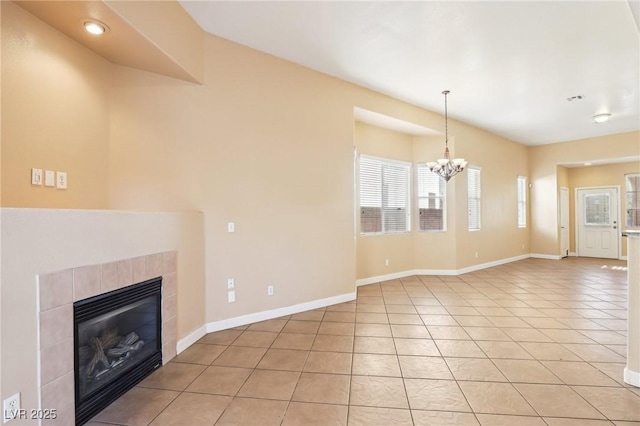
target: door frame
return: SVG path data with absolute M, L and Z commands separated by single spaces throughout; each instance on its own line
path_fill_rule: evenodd
M 614 189 L 616 193 L 617 211 L 617 215 L 616 219 L 617 223 L 616 236 L 618 248 L 618 260 L 622 260 L 622 241 L 620 227 L 621 210 L 620 197 L 620 185 L 608 185 L 604 186 L 576 187 L 574 190 L 574 204 L 575 208 L 574 221 L 575 234 L 576 256 L 580 256 L 579 250 L 580 244 L 580 228 L 581 212 L 579 208 L 579 198 L 578 194 L 579 190 L 589 190 L 610 189 Z
M 559 202 L 559 215 L 558 220 L 560 228 L 560 258 L 568 257 L 570 254 L 570 212 L 570 189 L 567 187 L 561 187 L 559 195 L 560 195 Z M 563 215 L 566 215 L 567 220 L 566 229 L 566 242 L 567 244 L 565 253 L 563 252 L 562 223 Z M 566 193 L 566 199 L 567 205 L 563 207 L 563 193 Z

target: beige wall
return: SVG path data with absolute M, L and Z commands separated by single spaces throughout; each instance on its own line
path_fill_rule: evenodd
M 108 94 L 111 84 L 111 65 L 105 60 L 43 23 L 12 3 L 3 1 L 1 5 L 2 19 L 2 141 L 2 205 L 8 207 L 107 208 L 107 157 L 109 137 L 109 113 Z M 31 168 L 67 172 L 68 189 L 62 191 L 52 187 L 31 185 Z
M 527 152 L 525 147 L 483 131 L 453 121 L 450 126 L 456 138 L 450 137 L 449 144 L 453 157 L 459 156 L 471 159 L 470 165 L 482 168 L 482 225 L 479 231 L 468 231 L 467 214 L 467 173 L 460 174 L 447 182 L 447 232 L 419 232 L 416 214 L 412 214 L 412 232 L 404 234 L 369 236 L 359 236 L 357 240 L 357 279 L 363 279 L 414 270 L 431 271 L 453 271 L 529 254 L 529 228 L 519 228 L 517 221 L 517 176 L 528 176 Z M 411 136 L 356 122 L 355 141 L 359 153 L 416 163 L 430 161 L 442 157 L 444 148 L 444 136 Z M 415 196 L 412 200 L 412 213 L 415 211 Z M 390 262 L 389 266 L 384 266 L 387 258 Z
M 356 214 L 357 228 L 357 254 L 356 273 L 359 280 L 417 270 L 455 270 L 456 264 L 455 241 L 455 204 L 451 203 L 447 207 L 447 232 L 420 232 L 416 212 L 417 200 L 413 189 L 411 203 L 411 232 L 400 234 L 374 235 L 359 235 L 359 216 Z M 355 142 L 358 153 L 408 162 L 413 164 L 430 161 L 443 155 L 443 136 L 429 136 L 411 135 L 393 131 L 362 123 L 355 122 Z M 451 180 L 447 187 L 448 201 L 453 200 L 455 183 Z M 415 166 L 412 170 L 412 188 L 416 185 Z M 385 265 L 388 258 L 389 266 Z M 453 147 L 454 142 L 450 141 Z
M 576 215 L 575 196 L 577 188 L 588 187 L 615 186 L 619 187 L 619 230 L 626 229 L 625 186 L 625 174 L 636 173 L 640 173 L 640 162 L 628 162 L 598 166 L 594 166 L 571 168 L 565 168 L 568 172 L 568 186 L 570 190 L 570 251 L 576 253 Z M 626 236 L 622 240 L 622 256 L 627 256 L 627 249 Z
M 207 321 L 211 322 L 354 292 L 355 262 L 353 194 L 353 107 L 341 93 L 352 88 L 332 78 L 212 36 L 207 36 L 205 42 L 205 84 L 199 86 L 126 68 L 115 69 L 111 101 L 110 206 L 119 209 L 198 209 L 205 213 L 207 291 Z M 227 278 L 235 278 L 236 303 L 227 303 Z M 235 233 L 227 233 L 227 222 L 235 222 Z M 267 296 L 267 285 L 274 285 L 275 296 Z
M 2 104 L 2 84 L 0 84 L 0 207 L 2 206 L 2 139 L 3 117 L 2 113 L 3 111 Z M 2 301 L 3 297 L 2 284 L 2 262 L 0 261 L 0 318 L 2 318 Z M 4 398 L 5 392 L 4 394 L 2 383 L 2 367 L 3 363 L 1 351 L 0 352 L 0 398 Z M 1 41 L 0 43 L 0 83 L 2 82 L 2 59 L 3 55 L 2 51 L 4 50 Z M 0 4 L 0 37 L 2 34 L 2 10 Z M 2 328 L 0 325 L 0 343 L 4 342 L 2 332 Z M 0 259 L 2 258 L 2 244 L 0 240 Z M 0 232 L 2 229 L 2 219 L 0 214 Z
M 418 217 L 414 217 L 414 248 L 414 269 L 421 270 L 457 270 L 456 240 L 457 224 L 456 215 L 461 213 L 465 208 L 456 204 L 456 194 L 460 179 L 466 179 L 466 174 L 464 173 L 452 179 L 447 183 L 446 204 L 446 216 L 447 224 L 445 232 L 419 232 Z M 443 157 L 444 149 L 444 135 L 440 136 L 414 136 L 413 141 L 413 158 L 415 163 L 425 163 Z M 455 137 L 449 135 L 449 144 L 452 155 L 456 153 L 455 146 Z
M 631 132 L 601 137 L 561 143 L 538 146 L 528 148 L 529 167 L 532 186 L 531 193 L 531 253 L 552 256 L 560 256 L 560 238 L 558 212 L 558 189 L 561 183 L 558 176 L 558 165 L 598 161 L 640 156 L 640 131 Z M 564 179 L 561 173 L 560 180 Z
M 460 206 L 456 215 L 456 226 L 458 231 L 456 237 L 457 268 L 459 269 L 529 254 L 529 238 L 531 227 L 529 220 L 526 228 L 518 228 L 517 217 L 517 176 L 525 176 L 530 181 L 526 147 L 484 131 L 454 122 L 449 131 L 456 136 L 456 156 L 463 157 L 469 161 L 469 166 L 481 167 L 481 229 L 477 231 L 468 231 L 467 202 L 467 177 L 465 173 L 461 179 L 456 179 L 456 205 Z
M 356 278 L 360 279 L 396 273 L 414 269 L 413 248 L 413 235 L 416 227 L 412 225 L 412 231 L 407 233 L 380 235 L 360 235 L 360 215 L 356 213 Z M 354 139 L 358 155 L 366 155 L 411 163 L 413 162 L 413 137 L 409 135 L 358 122 L 356 121 Z M 356 205 L 360 195 L 356 188 Z M 415 206 L 412 199 L 412 213 Z M 386 260 L 390 263 L 387 267 Z
M 38 20 L 12 3 L 3 1 L 1 5 L 2 31 L 2 133 L 0 192 L 3 206 L 93 209 L 108 208 L 107 173 L 110 112 L 109 92 L 112 88 L 112 65 Z M 176 249 L 182 254 L 179 260 L 180 286 L 178 290 L 178 338 L 184 338 L 205 323 L 204 251 L 202 214 L 153 214 L 52 210 L 25 210 L 3 209 L 1 215 L 0 310 L 2 329 L 0 391 L 1 399 L 21 391 L 23 409 L 37 408 L 36 275 L 75 266 L 107 262 L 121 258 Z M 69 188 L 65 191 L 29 185 L 31 167 L 68 172 Z
M 104 0 L 107 7 L 114 11 L 120 16 L 125 18 L 126 22 L 163 54 L 172 64 L 176 68 L 181 70 L 166 73 L 161 70 L 155 71 L 156 66 L 153 62 L 142 68 L 134 67 L 170 76 L 175 76 L 189 81 L 202 82 L 203 74 L 203 51 L 204 33 L 199 26 L 186 11 L 178 1 L 138 1 Z M 141 65 L 147 57 L 147 53 L 143 51 L 136 54 L 136 58 L 128 58 L 128 60 Z M 133 66 L 132 64 L 118 61 L 113 61 L 119 64 Z

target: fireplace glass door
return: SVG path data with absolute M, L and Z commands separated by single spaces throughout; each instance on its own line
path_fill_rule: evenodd
M 77 423 L 81 424 L 136 384 L 161 364 L 161 278 L 152 280 L 79 302 L 74 304 L 75 342 L 76 409 Z M 78 418 L 78 414 L 84 412 L 83 419 Z

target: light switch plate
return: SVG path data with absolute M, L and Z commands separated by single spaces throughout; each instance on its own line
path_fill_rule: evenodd
M 65 172 L 56 172 L 56 187 L 59 189 L 67 189 L 67 173 Z
M 31 179 L 32 179 L 31 183 L 34 185 L 42 185 L 42 180 L 43 174 L 42 169 L 40 169 L 32 168 L 32 174 Z
M 234 233 L 235 231 L 235 223 L 233 222 L 228 222 L 228 232 L 230 233 Z
M 55 172 L 47 170 L 45 172 L 45 186 L 50 187 L 54 187 L 55 185 Z

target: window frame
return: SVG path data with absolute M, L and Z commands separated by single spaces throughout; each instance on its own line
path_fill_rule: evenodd
M 517 176 L 517 212 L 518 228 L 527 228 L 527 178 L 524 176 Z
M 424 233 L 439 233 L 447 231 L 447 187 L 446 183 L 438 174 L 431 172 L 426 164 L 422 163 L 418 163 L 415 167 L 416 185 L 416 203 L 418 222 L 417 231 Z M 421 212 L 422 208 L 420 206 L 422 200 L 427 200 L 427 205 L 431 204 L 428 200 L 434 200 L 436 205 L 439 199 L 443 208 L 437 210 L 442 210 L 442 227 L 438 229 L 422 229 Z M 437 179 L 439 188 L 438 189 L 439 192 L 434 196 L 421 196 L 421 187 L 423 183 L 421 179 L 421 171 L 427 172 L 427 176 L 433 176 Z
M 482 168 L 475 166 L 471 166 L 467 168 L 467 191 L 468 231 L 473 232 L 480 231 L 482 227 L 482 216 L 481 212 L 482 208 L 482 174 L 481 176 Z M 471 200 L 477 200 L 477 227 L 472 228 L 471 219 L 472 212 L 471 209 Z M 471 180 L 474 173 L 471 171 L 477 171 L 477 191 L 473 195 L 471 192 Z
M 627 228 L 640 228 L 640 173 L 629 173 L 625 175 L 625 223 Z M 631 178 L 635 178 L 638 183 L 638 187 L 633 192 L 632 189 Z
M 410 233 L 412 229 L 411 222 L 412 218 L 411 211 L 411 205 L 412 187 L 411 176 L 412 164 L 408 162 L 362 154 L 358 154 L 358 184 L 357 188 L 358 192 L 359 231 L 359 235 L 363 236 L 380 235 L 389 235 Z M 380 186 L 381 184 L 379 197 L 380 201 L 380 231 L 363 232 L 362 219 L 362 158 L 370 161 L 379 162 L 381 167 Z M 405 208 L 405 221 L 406 225 L 404 230 L 397 231 L 395 230 L 388 230 L 386 226 L 385 215 L 385 211 L 389 211 L 389 205 L 385 207 L 384 180 L 385 175 L 384 170 L 385 164 L 389 167 L 400 167 L 405 169 L 404 172 L 406 181 Z

